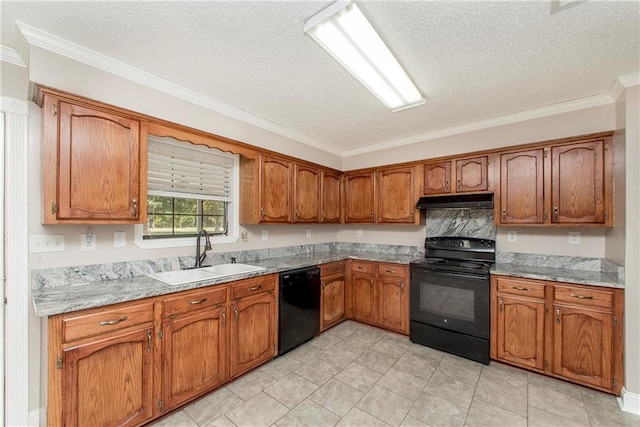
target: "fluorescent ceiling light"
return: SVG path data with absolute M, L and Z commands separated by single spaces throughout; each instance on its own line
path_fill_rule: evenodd
M 425 100 L 412 81 L 358 7 L 350 1 L 339 0 L 306 21 L 303 31 L 308 34 L 393 112 L 424 104 Z

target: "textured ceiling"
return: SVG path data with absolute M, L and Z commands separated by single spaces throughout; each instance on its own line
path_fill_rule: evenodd
M 425 105 L 393 114 L 301 31 L 306 20 L 332 2 L 293 1 L 117 2 L 15 2 L 1 1 L 1 44 L 14 48 L 16 41 L 16 20 L 152 74 L 305 136 L 339 151 L 383 143 L 513 113 L 606 93 L 616 77 L 639 71 L 639 2 L 586 1 L 552 14 L 552 1 L 497 1 L 366 1 L 358 3 L 427 99 Z

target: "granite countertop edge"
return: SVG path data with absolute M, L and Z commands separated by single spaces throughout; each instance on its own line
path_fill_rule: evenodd
M 34 307 L 37 316 L 44 317 L 125 302 L 166 295 L 178 292 L 223 284 L 243 279 L 282 272 L 341 260 L 354 259 L 401 264 L 407 264 L 418 258 L 414 255 L 353 251 L 332 251 L 251 261 L 245 262 L 249 264 L 264 267 L 264 270 L 229 276 L 218 279 L 213 279 L 176 286 L 170 286 L 146 276 L 141 276 L 101 281 L 76 285 L 57 286 L 35 289 L 31 290 Z
M 499 275 L 523 278 L 527 278 L 584 285 L 608 287 L 615 288 L 624 289 L 625 285 L 616 273 L 596 271 L 591 271 L 563 268 L 534 266 L 528 265 L 504 263 L 495 263 L 491 270 L 491 275 Z

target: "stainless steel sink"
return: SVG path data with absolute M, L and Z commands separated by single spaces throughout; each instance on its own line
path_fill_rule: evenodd
M 266 268 L 245 264 L 230 263 L 228 264 L 222 264 L 209 267 L 185 270 L 170 271 L 147 274 L 148 277 L 158 280 L 170 286 L 176 286 L 189 283 L 201 281 L 250 272 L 263 270 Z

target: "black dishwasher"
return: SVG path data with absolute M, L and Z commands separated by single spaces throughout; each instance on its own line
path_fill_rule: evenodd
M 292 270 L 280 273 L 279 280 L 279 326 L 278 355 L 282 355 L 314 337 L 320 331 L 320 291 L 321 287 L 320 276 L 320 269 L 316 266 Z

